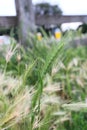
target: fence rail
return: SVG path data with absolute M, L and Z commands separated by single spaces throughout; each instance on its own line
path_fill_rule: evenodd
M 79 15 L 79 16 L 77 15 L 73 16 L 75 15 L 71 16 L 66 16 L 68 15 L 64 16 L 62 16 L 64 15 L 60 16 L 56 14 L 57 15 L 42 15 L 42 16 L 40 15 L 36 15 L 35 17 L 35 21 L 36 25 L 49 25 L 53 24 L 56 25 L 57 24 L 58 25 L 59 24 L 71 22 L 80 22 L 87 23 L 87 15 Z M 10 17 L 0 17 L 0 27 L 7 28 L 13 27 L 17 26 L 17 17 L 16 16 L 12 17 L 14 16 Z
M 8 28 L 12 27 L 17 26 L 17 17 L 12 17 L 14 16 L 10 17 L 0 17 L 0 28 Z
M 42 15 L 36 15 L 35 20 L 36 20 L 36 24 L 39 25 L 47 25 L 54 24 L 54 25 L 58 24 L 67 23 L 74 22 L 78 22 L 87 23 L 87 15 L 60 15 L 60 17 L 57 13 L 56 15 L 46 15 L 40 16 Z

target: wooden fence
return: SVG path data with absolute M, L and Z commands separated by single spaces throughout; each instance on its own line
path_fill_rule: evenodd
M 70 15 L 72 16 L 68 15 L 70 16 L 66 15 L 67 16 L 61 15 L 63 16 L 55 15 L 36 15 L 35 17 L 35 21 L 36 25 L 42 25 L 40 26 L 45 25 L 49 25 L 53 24 L 56 25 L 64 23 L 75 22 L 80 22 L 87 23 L 87 15 L 72 15 L 74 16 Z M 6 28 L 13 27 L 17 26 L 17 16 L 12 16 L 10 17 L 0 17 L 0 27 Z

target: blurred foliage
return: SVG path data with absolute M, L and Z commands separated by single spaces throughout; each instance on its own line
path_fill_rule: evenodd
M 35 7 L 35 14 L 42 15 L 52 15 L 57 14 L 62 15 L 62 11 L 58 5 L 51 5 L 48 3 L 38 3 L 40 4 L 36 4 Z
M 85 23 L 83 23 L 83 24 L 79 26 L 77 30 L 78 30 L 82 31 L 80 32 L 84 34 L 87 33 L 87 24 Z

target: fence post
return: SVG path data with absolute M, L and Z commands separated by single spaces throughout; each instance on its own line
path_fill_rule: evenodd
M 34 13 L 33 9 L 32 0 L 15 0 L 16 5 L 17 19 L 19 31 L 18 35 L 19 33 L 19 39 L 22 45 L 23 43 L 23 45 L 26 44 L 27 39 L 28 37 L 29 31 L 33 32 L 35 29 L 35 24 Z

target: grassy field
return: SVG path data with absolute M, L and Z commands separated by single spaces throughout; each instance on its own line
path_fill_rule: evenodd
M 59 42 L 56 40 L 50 40 L 46 36 L 44 40 L 38 41 L 36 36 L 29 37 L 28 41 L 29 45 L 25 48 L 18 44 L 12 42 L 10 45 L 6 45 L 0 46 L 0 130 L 87 130 L 87 47 L 85 46 L 71 47 L 68 43 L 71 38 L 74 38 L 70 35 L 63 37 Z M 28 47 L 31 43 L 32 47 Z

